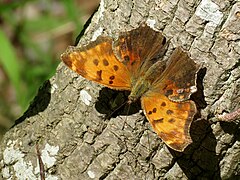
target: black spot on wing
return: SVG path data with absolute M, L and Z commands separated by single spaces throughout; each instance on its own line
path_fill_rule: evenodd
M 103 59 L 103 64 L 104 66 L 108 66 L 109 64 L 109 62 L 105 59 Z
M 114 71 L 116 71 L 120 68 L 116 65 L 113 66 Z
M 94 65 L 98 66 L 99 63 L 98 59 L 94 59 L 93 61 Z
M 102 70 L 98 70 L 100 71 L 97 71 L 97 80 L 102 80 Z
M 168 96 L 173 94 L 173 90 L 168 90 L 165 92 L 165 96 L 167 96 L 168 98 Z
M 165 107 L 167 105 L 165 104 L 167 103 L 163 102 L 162 101 L 161 106 Z
M 154 123 L 163 123 L 164 118 L 158 118 L 160 119 L 156 119 L 155 118 Z
M 165 112 L 169 115 L 173 114 L 173 111 L 172 110 L 168 110 Z

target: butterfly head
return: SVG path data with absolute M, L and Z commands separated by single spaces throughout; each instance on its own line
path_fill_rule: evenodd
M 136 101 L 138 98 L 137 98 L 133 96 L 129 95 L 127 103 L 130 104 Z

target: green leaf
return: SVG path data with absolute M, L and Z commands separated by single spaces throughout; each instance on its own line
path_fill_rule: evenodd
M 79 10 L 80 6 L 79 8 L 75 3 L 76 3 L 75 1 L 63 0 L 63 3 L 66 10 L 68 16 L 75 24 L 77 29 L 82 29 L 82 25 L 80 21 L 80 18 L 78 18 L 82 16 L 81 15 Z
M 21 90 L 20 83 L 21 85 L 20 72 L 20 67 L 18 62 L 16 56 L 14 49 L 8 39 L 4 32 L 1 29 L 0 32 L 0 64 L 3 68 L 9 79 L 11 83 L 14 87 L 16 91 L 17 95 L 17 98 L 20 104 L 21 94 Z

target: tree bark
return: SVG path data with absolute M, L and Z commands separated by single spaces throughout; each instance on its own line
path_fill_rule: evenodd
M 153 131 L 137 104 L 132 107 L 128 116 L 125 110 L 120 110 L 108 119 L 106 117 L 122 103 L 122 99 L 127 97 L 126 93 L 107 89 L 86 80 L 76 74 L 61 63 L 57 69 L 56 74 L 40 88 L 39 92 L 27 111 L 5 135 L 0 147 L 0 167 L 2 179 L 35 179 L 40 177 L 40 172 L 44 170 L 46 179 L 235 179 L 240 178 L 240 142 L 239 119 L 231 122 L 221 122 L 216 118 L 216 114 L 221 114 L 225 112 L 230 112 L 239 108 L 240 90 L 240 2 L 232 0 L 221 1 L 215 0 L 204 0 L 200 1 L 188 0 L 171 1 L 159 0 L 102 0 L 98 9 L 89 22 L 78 45 L 86 44 L 101 34 L 116 37 L 118 33 L 130 30 L 139 26 L 141 22 L 147 22 L 162 32 L 170 41 L 169 49 L 166 55 L 169 55 L 172 49 L 179 46 L 188 51 L 191 56 L 197 63 L 202 64 L 202 68 L 198 74 L 198 92 L 192 96 L 198 106 L 198 112 L 191 126 L 190 132 L 193 142 L 184 152 L 180 153 L 170 149 L 163 143 Z M 43 165 L 39 167 L 39 163 L 42 159 Z

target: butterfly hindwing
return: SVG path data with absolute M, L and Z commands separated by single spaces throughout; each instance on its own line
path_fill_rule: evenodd
M 189 133 L 190 127 L 193 117 L 196 113 L 196 109 L 195 105 L 193 101 L 187 101 L 179 103 L 170 101 L 167 97 L 159 93 L 149 92 L 142 96 L 141 101 L 142 107 L 147 118 L 152 126 L 154 130 L 163 141 L 171 148 L 178 151 L 183 151 L 187 145 L 189 145 L 192 141 Z
M 98 37 L 96 41 L 92 42 L 86 46 L 80 47 L 82 48 L 76 47 L 69 47 L 66 52 L 62 54 L 61 58 L 66 65 L 79 74 L 85 78 L 96 82 L 102 85 L 109 87 L 109 88 L 125 90 L 130 90 L 131 85 L 130 78 L 130 74 L 126 66 L 117 59 L 113 52 L 112 47 L 112 39 L 105 37 Z

